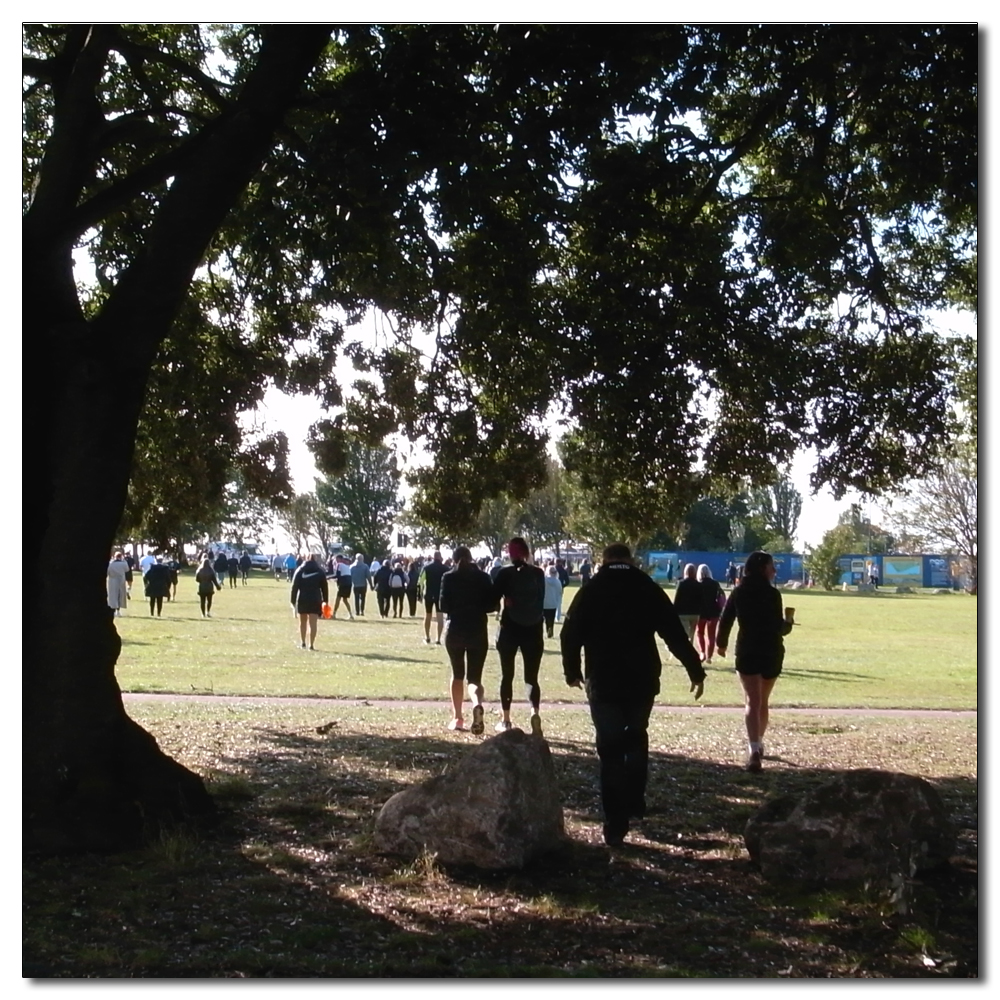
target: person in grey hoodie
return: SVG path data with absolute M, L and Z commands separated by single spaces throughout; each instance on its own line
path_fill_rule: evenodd
M 352 564 L 350 573 L 355 603 L 355 615 L 364 616 L 366 595 L 372 580 L 369 566 L 363 561 L 363 554 L 358 552 Z

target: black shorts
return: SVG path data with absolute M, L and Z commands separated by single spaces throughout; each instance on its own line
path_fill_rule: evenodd
M 435 611 L 440 612 L 439 601 L 439 595 L 433 596 L 425 596 L 424 601 L 425 610 L 429 613 Z
M 337 588 L 337 596 L 341 598 L 349 598 L 352 591 L 352 585 L 350 577 L 338 579 Z
M 322 600 L 304 600 L 300 598 L 296 603 L 296 612 L 301 615 L 307 614 L 322 615 Z
M 767 680 L 773 680 L 779 677 L 783 669 L 784 647 L 775 652 L 770 652 L 766 655 L 759 655 L 736 654 L 735 668 L 738 673 L 746 675 L 758 675 Z

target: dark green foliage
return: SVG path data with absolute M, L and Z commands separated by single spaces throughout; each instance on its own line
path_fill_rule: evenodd
M 349 438 L 346 442 L 345 465 L 340 472 L 328 478 L 317 478 L 315 500 L 322 517 L 338 534 L 343 545 L 351 552 L 362 552 L 369 563 L 376 557 L 383 559 L 393 547 L 392 529 L 402 507 L 398 491 L 400 476 L 394 453 L 386 446 L 371 447 L 358 440 Z M 310 442 L 310 447 L 323 453 L 324 447 Z

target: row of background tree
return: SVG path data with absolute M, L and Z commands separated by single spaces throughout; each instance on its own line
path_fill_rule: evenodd
M 580 476 L 556 458 L 548 458 L 545 483 L 520 499 L 504 494 L 484 501 L 473 527 L 460 535 L 405 502 L 401 492 L 402 474 L 394 449 L 348 438 L 345 470 L 336 476 L 317 476 L 314 491 L 293 494 L 285 481 L 274 494 L 275 479 L 249 480 L 242 464 L 216 470 L 214 498 L 205 476 L 185 482 L 180 471 L 172 483 L 175 503 L 144 493 L 146 479 L 136 478 L 120 537 L 183 555 L 184 547 L 212 537 L 239 543 L 272 537 L 275 521 L 300 553 L 317 544 L 325 552 L 335 543 L 371 558 L 399 549 L 397 533 L 404 533 L 410 547 L 428 550 L 464 544 L 486 547 L 495 557 L 502 554 L 504 542 L 515 533 L 526 538 L 535 550 L 559 552 L 583 548 L 595 556 L 609 540 L 624 538 L 638 551 L 752 551 L 792 552 L 803 499 L 787 475 L 780 474 L 773 483 L 725 495 L 708 495 L 693 501 L 682 520 L 641 535 L 617 518 L 613 493 L 583 487 Z M 838 558 L 846 553 L 906 554 L 937 549 L 960 556 L 963 570 L 975 587 L 977 549 L 976 472 L 973 454 L 944 463 L 940 474 L 922 483 L 895 511 L 891 529 L 872 521 L 860 504 L 850 505 L 816 547 L 806 546 L 805 567 L 820 586 L 833 587 L 839 578 Z M 560 457 L 569 449 L 561 443 Z

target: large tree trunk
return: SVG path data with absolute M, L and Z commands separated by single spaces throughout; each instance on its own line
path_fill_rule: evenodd
M 54 140 L 46 156 L 38 201 L 25 216 L 23 251 L 24 359 L 35 384 L 23 403 L 28 444 L 24 497 L 28 569 L 23 587 L 23 817 L 26 848 L 48 851 L 109 850 L 135 845 L 165 822 L 213 813 L 213 804 L 200 778 L 161 752 L 152 737 L 126 715 L 113 671 L 121 645 L 106 598 L 106 568 L 125 502 L 142 397 L 159 343 L 168 332 L 209 241 L 272 147 L 274 132 L 325 45 L 330 28 L 289 26 L 270 30 L 233 114 L 219 121 L 191 164 L 177 172 L 143 248 L 123 275 L 99 314 L 89 322 L 82 317 L 74 286 L 71 254 L 75 235 L 64 222 L 75 206 L 62 160 L 79 154 L 73 109 L 58 113 Z M 94 32 L 79 59 L 81 90 L 100 76 L 99 50 L 92 66 L 85 56 L 101 32 Z

